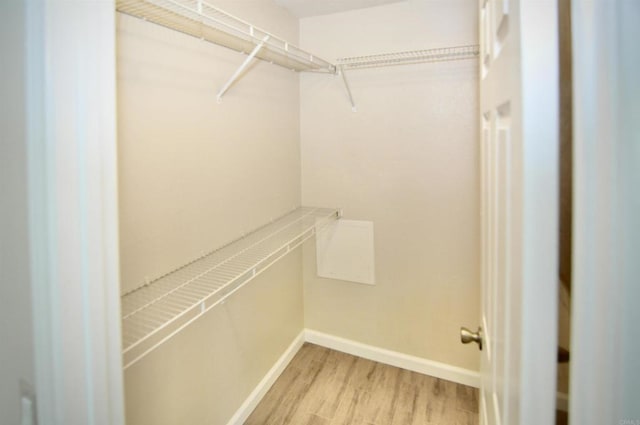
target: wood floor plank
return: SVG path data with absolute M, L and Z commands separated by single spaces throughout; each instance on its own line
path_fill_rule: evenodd
M 355 369 L 353 375 L 350 377 L 349 384 L 352 388 L 366 390 L 371 387 L 377 367 L 383 366 L 376 362 L 358 357 L 356 357 Z
M 308 416 L 308 420 L 303 424 L 310 425 L 330 425 L 329 421 L 316 415 L 311 414 Z
M 305 343 L 294 357 L 288 366 L 293 367 L 304 368 L 309 362 L 314 360 L 319 361 L 321 360 L 324 361 L 328 355 L 330 351 L 329 349 L 312 344 Z
M 308 369 L 302 372 L 303 380 L 302 378 L 299 387 L 295 385 L 290 386 L 287 392 L 292 394 L 291 400 L 285 402 L 282 410 L 283 414 L 280 419 L 283 425 L 292 424 L 296 424 L 293 419 L 300 415 L 298 414 L 313 413 L 306 407 L 311 403 L 316 401 L 321 393 L 322 385 L 325 381 L 321 378 L 327 364 L 319 360 L 312 360 Z M 329 353 L 325 352 L 320 358 L 326 360 Z
M 393 415 L 391 425 L 412 425 L 413 421 L 414 413 L 416 409 L 416 403 L 419 391 L 419 387 L 415 384 L 411 382 L 401 381 L 399 387 L 399 391 L 397 401 Z
M 280 376 L 277 381 L 278 385 L 274 385 L 267 393 L 259 404 L 260 408 L 254 410 L 248 419 L 244 424 L 251 425 L 260 425 L 268 423 L 270 418 L 275 414 L 276 410 L 280 409 L 283 403 L 289 389 L 293 383 L 297 381 L 301 373 L 300 369 L 291 367 L 287 367 Z
M 479 414 L 479 409 L 478 394 L 476 389 L 469 387 L 461 385 L 456 385 L 456 402 L 457 400 L 456 408 Z
M 308 392 L 309 384 L 301 379 L 296 380 L 283 392 L 284 396 L 280 398 L 280 402 L 278 406 L 269 413 L 264 424 L 267 425 L 285 425 L 291 423 L 291 420 L 297 412 L 300 405 L 300 401 L 306 394 Z
M 365 420 L 364 415 L 365 410 L 369 404 L 371 394 L 367 391 L 353 388 L 352 386 L 348 386 L 340 402 L 335 415 L 330 425 L 369 425 L 372 423 Z
M 325 385 L 325 389 L 322 402 L 316 414 L 326 418 L 333 419 L 339 406 L 340 402 L 344 396 L 348 386 L 348 382 L 351 376 L 354 372 L 356 360 L 352 355 L 340 361 L 340 367 L 336 368 L 335 373 L 326 380 Z
M 479 415 L 465 410 L 459 409 L 455 409 L 455 422 L 452 422 L 452 424 L 459 425 L 479 425 Z
M 457 419 L 456 407 L 457 403 L 457 390 L 458 384 L 438 378 L 428 377 L 424 383 L 424 390 L 427 395 L 427 399 L 425 405 L 426 424 L 444 424 L 453 425 Z
M 473 388 L 353 356 L 307 343 L 300 350 L 245 423 L 247 425 L 460 425 L 478 425 L 478 390 Z
M 397 378 L 397 372 L 394 368 L 390 368 L 379 365 L 374 370 L 372 377 L 373 381 L 370 389 L 371 397 L 369 401 L 369 405 L 365 412 L 365 420 L 377 424 L 388 424 L 391 422 L 396 401 L 397 395 L 395 391 L 395 386 Z
M 411 424 L 414 425 L 421 425 L 429 423 L 427 419 L 428 417 L 428 413 L 427 408 L 432 397 L 429 390 L 431 386 L 430 383 L 434 378 L 422 375 L 425 379 L 420 379 L 416 384 L 416 394 L 414 399 L 413 414 Z
M 308 413 L 323 417 L 326 419 L 331 419 L 331 416 L 327 417 L 320 414 L 323 406 L 327 401 L 327 396 L 331 394 L 332 388 L 330 387 L 331 377 L 336 375 L 337 363 L 331 361 L 329 354 L 322 365 L 319 361 L 313 360 L 312 362 L 317 369 L 317 373 L 306 394 L 300 401 L 299 411 L 303 413 Z

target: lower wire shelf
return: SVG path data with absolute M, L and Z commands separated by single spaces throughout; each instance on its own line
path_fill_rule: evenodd
M 123 363 L 125 369 L 131 366 L 179 332 L 206 312 L 219 304 L 271 265 L 313 236 L 318 228 L 338 218 L 340 214 L 339 209 L 300 207 L 286 215 L 246 235 L 241 238 L 143 286 L 123 295 L 121 299 L 123 334 Z

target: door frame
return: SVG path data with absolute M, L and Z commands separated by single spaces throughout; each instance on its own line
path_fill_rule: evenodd
M 28 191 L 30 241 L 30 259 L 34 336 L 35 381 L 38 424 L 75 425 L 124 425 L 120 316 L 117 185 L 116 125 L 115 8 L 113 0 L 67 2 L 63 1 L 26 0 L 26 88 Z
M 593 1 L 572 1 L 573 75 L 574 189 L 572 315 L 571 322 L 570 423 L 585 425 L 608 424 L 640 425 L 640 406 L 637 402 L 640 386 L 640 344 L 637 326 L 640 321 L 640 310 L 637 305 L 640 295 L 640 223 L 640 87 L 637 82 L 637 71 L 640 67 L 640 51 L 635 43 L 640 37 L 640 3 L 633 0 L 612 0 L 607 2 Z
M 559 98 L 558 30 L 550 31 L 545 22 L 557 23 L 559 0 L 519 0 L 520 14 L 521 38 L 529 40 L 529 46 L 537 44 L 538 48 L 521 49 L 521 78 L 524 83 L 522 89 L 522 109 L 530 111 L 522 123 L 523 143 L 522 159 L 524 200 L 522 220 L 523 244 L 528 248 L 521 259 L 522 290 L 520 297 L 522 312 L 522 322 L 519 329 L 522 333 L 522 352 L 518 353 L 521 366 L 519 394 L 519 414 L 508 418 L 510 424 L 550 424 L 554 419 L 556 402 L 558 271 L 558 222 L 559 216 L 558 199 L 559 177 L 559 103 L 550 104 L 549 92 Z M 553 193 L 545 193 L 550 186 L 554 188 Z M 556 46 L 550 52 L 548 46 Z M 539 306 L 546 306 L 542 312 Z

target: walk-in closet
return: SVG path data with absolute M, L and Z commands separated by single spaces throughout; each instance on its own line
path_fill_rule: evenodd
M 283 367 L 304 341 L 332 347 L 341 341 L 410 356 L 438 376 L 477 387 L 478 351 L 459 342 L 459 326 L 478 323 L 480 287 L 478 281 L 480 261 L 478 106 L 478 6 L 468 2 L 399 1 L 374 2 L 352 10 L 333 1 L 338 11 L 314 15 L 315 2 L 242 1 L 122 0 L 117 2 L 117 83 L 121 277 L 126 417 L 130 425 L 227 424 L 275 365 Z
M 342 340 L 421 359 L 434 368 L 456 369 L 447 379 L 477 386 L 478 351 L 459 343 L 459 326 L 479 321 L 479 263 L 478 32 L 477 6 L 467 2 L 402 1 L 314 16 L 296 16 L 285 1 L 121 1 L 117 2 L 118 138 L 121 275 L 126 408 L 128 424 L 228 423 L 271 369 L 305 341 L 329 344 Z

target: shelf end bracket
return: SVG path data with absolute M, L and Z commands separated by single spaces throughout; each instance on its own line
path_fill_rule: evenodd
M 352 112 L 357 112 L 357 110 L 353 97 L 347 77 L 343 65 L 339 65 L 338 67 L 338 71 L 341 76 L 346 89 L 347 94 L 352 108 Z
M 221 103 L 224 95 L 244 71 L 269 39 L 271 37 L 268 35 L 259 43 L 258 43 L 252 51 L 243 62 L 227 82 L 220 90 L 217 95 L 217 102 Z

